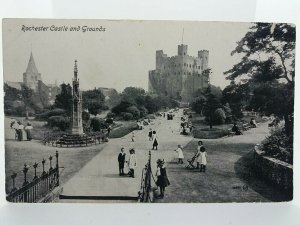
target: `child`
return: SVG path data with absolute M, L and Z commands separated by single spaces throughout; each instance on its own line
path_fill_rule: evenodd
M 158 197 L 162 198 L 164 197 L 165 187 L 169 186 L 170 184 L 170 183 L 167 176 L 166 168 L 164 164 L 164 160 L 158 159 L 157 162 L 157 169 L 156 173 L 157 179 L 156 184 L 160 189 L 160 196 Z
M 149 136 L 149 141 L 152 141 L 153 139 L 153 134 L 152 136 L 153 133 L 151 128 L 150 128 L 148 136 Z
M 178 145 L 178 147 L 175 151 L 177 152 L 178 156 L 178 163 L 183 164 L 183 159 L 184 157 L 182 149 L 183 147 L 180 145 Z
M 134 174 L 134 170 L 137 166 L 137 161 L 135 153 L 135 151 L 136 150 L 132 149 L 128 151 L 130 152 L 130 153 L 128 161 L 129 172 L 128 175 L 133 178 L 135 177 Z
M 156 131 L 153 131 L 153 141 L 154 139 L 153 144 L 152 150 L 157 150 L 157 148 L 158 144 Z
M 207 159 L 207 155 L 205 147 L 202 147 L 200 150 L 201 165 L 200 166 L 200 172 L 205 172 L 206 170 Z

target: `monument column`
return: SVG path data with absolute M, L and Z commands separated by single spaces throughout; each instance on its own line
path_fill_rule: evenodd
M 73 104 L 72 109 L 72 131 L 71 129 L 72 134 L 82 135 L 83 134 L 82 117 L 82 96 L 79 87 L 78 71 L 77 64 L 77 60 L 75 60 L 74 70 L 73 87 L 72 100 Z

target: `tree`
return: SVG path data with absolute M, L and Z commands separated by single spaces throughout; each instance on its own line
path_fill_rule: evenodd
M 250 106 L 257 111 L 267 114 L 271 113 L 284 118 L 285 122 L 285 133 L 293 138 L 293 109 L 294 103 L 295 53 L 295 27 L 290 24 L 283 24 L 255 23 L 241 40 L 237 43 L 237 47 L 232 52 L 232 54 L 243 54 L 242 60 L 224 73 L 228 80 L 240 80 L 240 84 L 247 84 L 250 89 L 249 97 L 251 102 Z
M 54 107 L 63 109 L 68 113 L 66 114 L 71 115 L 72 109 L 72 87 L 68 84 L 63 83 L 62 85 L 61 83 L 61 93 L 57 95 L 56 96 L 55 100 Z
M 28 118 L 28 107 L 33 104 L 32 103 L 31 99 L 33 95 L 33 90 L 28 87 L 25 85 L 21 85 L 21 91 L 22 99 L 24 103 L 25 107 L 25 110 L 26 118 Z
M 125 100 L 135 103 L 140 106 L 144 105 L 144 100 L 146 93 L 144 89 L 136 87 L 126 87 L 122 93 L 122 99 Z
M 205 96 L 200 97 L 196 98 L 196 100 L 191 103 L 191 106 L 193 110 L 197 113 L 201 115 L 203 115 L 203 111 L 205 102 L 206 100 Z
M 87 108 L 91 114 L 96 116 L 97 114 L 101 112 L 101 110 L 106 109 L 105 104 L 105 97 L 100 89 L 96 89 L 85 91 L 82 93 L 83 102 L 83 106 L 86 110 Z
M 210 86 L 209 86 L 206 91 L 205 95 L 206 99 L 203 108 L 204 114 L 206 117 L 206 119 L 209 123 L 211 129 L 213 124 L 213 120 L 214 112 L 215 112 L 217 108 L 221 107 L 220 101 L 211 93 L 211 89 Z

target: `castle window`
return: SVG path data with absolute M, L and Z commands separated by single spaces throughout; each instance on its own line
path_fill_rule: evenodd
M 186 63 L 184 63 L 184 66 L 186 66 Z
M 191 69 L 191 64 L 189 65 L 190 67 Z
M 198 66 L 198 69 L 200 69 L 200 66 Z
M 186 75 L 185 71 L 184 74 L 185 75 Z

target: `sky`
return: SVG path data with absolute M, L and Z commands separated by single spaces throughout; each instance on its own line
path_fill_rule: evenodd
M 155 69 L 155 50 L 162 50 L 169 56 L 177 55 L 177 46 L 182 43 L 182 34 L 184 28 L 183 43 L 188 45 L 188 55 L 197 56 L 198 50 L 205 49 L 209 51 L 209 66 L 212 70 L 211 83 L 222 88 L 229 84 L 222 73 L 229 69 L 241 59 L 240 55 L 229 55 L 236 45 L 249 29 L 251 23 L 215 22 L 150 21 L 110 20 L 64 20 L 4 19 L 3 24 L 3 41 L 4 81 L 22 81 L 29 59 L 31 50 L 32 51 L 37 69 L 41 74 L 43 82 L 47 84 L 64 82 L 71 83 L 73 76 L 74 60 L 78 60 L 78 74 L 82 91 L 96 87 L 108 87 L 121 91 L 126 87 L 130 86 L 148 89 L 148 71 Z M 38 26 L 50 27 L 45 31 L 22 31 L 23 24 L 26 27 Z M 49 31 L 52 25 L 59 27 L 64 26 L 69 28 L 67 31 Z M 105 28 L 105 32 L 101 31 L 89 31 L 83 32 L 82 26 L 93 28 Z M 69 27 L 80 27 L 79 31 L 71 31 Z

